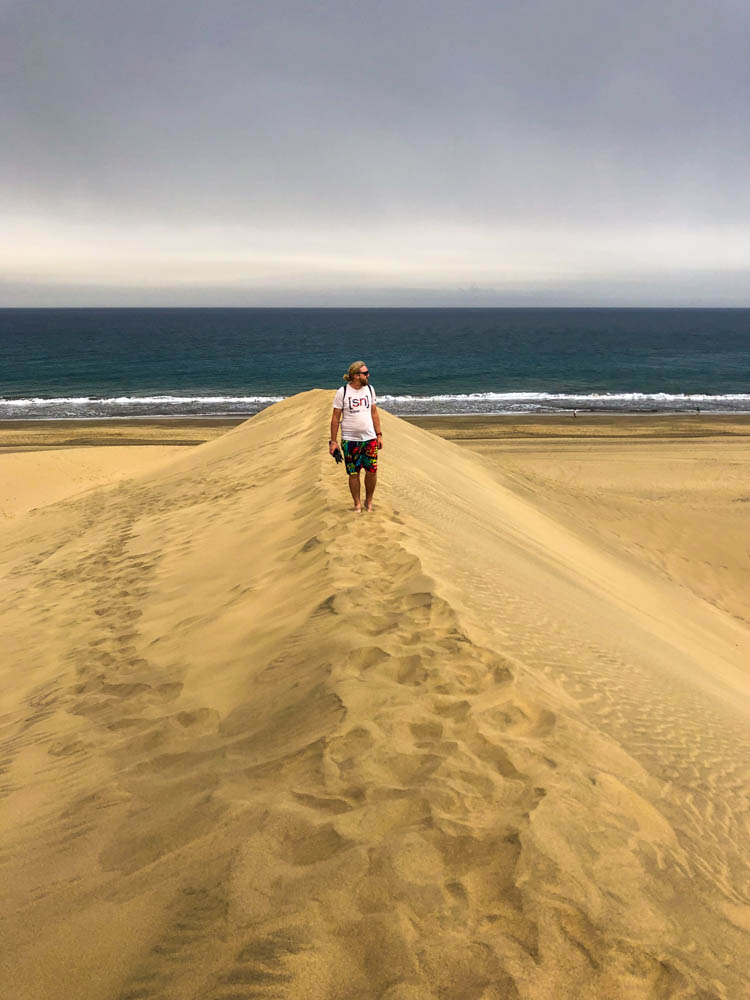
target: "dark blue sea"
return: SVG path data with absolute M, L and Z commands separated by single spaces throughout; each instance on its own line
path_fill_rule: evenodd
M 351 360 L 366 360 L 382 407 L 398 414 L 552 413 L 569 410 L 604 412 L 750 412 L 750 309 L 419 309 L 10 309 L 0 310 L 0 418 L 50 418 L 252 414 L 275 401 L 315 386 L 335 390 Z

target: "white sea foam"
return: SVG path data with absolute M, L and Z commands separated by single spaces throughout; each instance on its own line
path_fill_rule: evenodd
M 379 400 L 384 408 L 403 415 L 480 414 L 563 412 L 575 410 L 599 412 L 666 412 L 704 410 L 714 412 L 750 412 L 750 394 L 739 393 L 727 394 L 695 393 L 691 394 L 627 392 L 616 393 L 488 392 L 463 394 L 440 394 L 428 396 L 410 395 L 382 395 Z
M 100 397 L 89 396 L 79 397 L 66 396 L 60 397 L 36 397 L 17 399 L 0 399 L 0 406 L 36 406 L 41 407 L 64 404 L 85 406 L 90 404 L 126 406 L 163 404 L 168 405 L 198 404 L 219 405 L 226 403 L 263 403 L 268 404 L 282 400 L 284 396 L 189 396 L 156 395 L 152 396 L 134 396 Z
M 423 396 L 415 395 L 381 395 L 378 400 L 391 402 L 444 401 L 482 401 L 513 402 L 531 400 L 542 401 L 566 401 L 581 400 L 589 402 L 672 402 L 697 402 L 744 401 L 750 403 L 750 394 L 684 394 L 631 392 L 627 393 L 583 393 L 579 394 L 536 392 L 509 392 L 503 393 L 486 392 L 482 393 L 452 394 Z
M 157 394 L 146 396 L 118 396 L 106 397 L 84 396 L 35 397 L 12 399 L 0 399 L 0 418 L 13 419 L 60 419 L 144 416 L 172 416 L 251 415 L 271 404 L 283 400 L 283 396 L 250 395 L 246 396 L 181 396 L 169 394 Z
M 378 398 L 383 408 L 400 415 L 485 414 L 581 411 L 606 412 L 679 412 L 699 409 L 714 412 L 750 412 L 750 393 L 711 394 L 707 393 L 628 392 L 612 393 L 558 393 L 538 391 L 515 392 L 481 392 L 425 395 L 413 394 L 384 394 Z M 85 417 L 251 415 L 284 398 L 280 395 L 178 395 L 165 393 L 140 396 L 123 395 L 106 397 L 79 396 L 0 398 L 0 419 L 69 419 Z

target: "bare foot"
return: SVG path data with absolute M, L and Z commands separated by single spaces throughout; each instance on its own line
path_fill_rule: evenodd
M 365 505 L 365 511 L 370 512 L 374 512 L 375 508 L 372 502 L 366 502 Z
M 358 513 L 362 512 L 362 507 L 359 503 L 353 507 L 354 512 Z

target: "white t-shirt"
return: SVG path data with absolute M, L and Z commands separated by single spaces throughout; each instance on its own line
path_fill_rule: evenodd
M 342 440 L 361 441 L 371 440 L 376 437 L 372 417 L 372 407 L 376 402 L 376 395 L 369 385 L 356 390 L 350 385 L 339 387 L 336 393 L 333 405 L 335 409 L 342 409 L 341 434 Z

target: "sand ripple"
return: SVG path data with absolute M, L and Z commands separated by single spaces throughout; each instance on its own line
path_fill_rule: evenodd
M 7 535 L 3 554 L 5 655 L 1 714 L 3 935 L 14 957 L 4 973 L 15 998 L 370 1000 L 506 1000 L 510 998 L 737 998 L 750 994 L 749 784 L 744 626 L 649 572 L 602 552 L 491 476 L 476 458 L 386 414 L 379 512 L 356 517 L 348 511 L 342 478 L 319 445 L 331 399 L 315 392 L 293 398 L 141 478 L 30 513 Z

